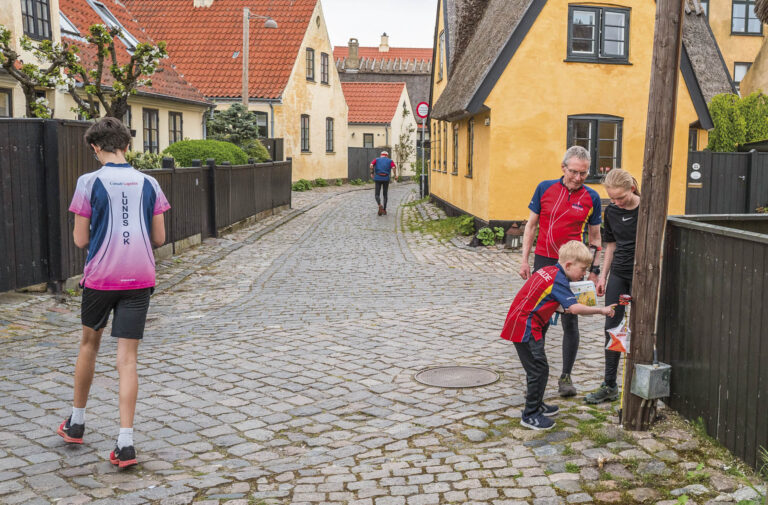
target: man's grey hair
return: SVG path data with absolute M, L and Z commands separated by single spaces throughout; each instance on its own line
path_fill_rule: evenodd
M 588 150 L 581 146 L 575 145 L 567 149 L 563 158 L 562 165 L 567 166 L 568 161 L 572 158 L 576 158 L 591 163 L 591 158 L 590 154 Z

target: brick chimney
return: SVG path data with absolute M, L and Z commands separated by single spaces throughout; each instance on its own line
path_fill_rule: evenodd
M 388 52 L 389 50 L 388 39 L 388 35 L 384 32 L 381 37 L 381 42 L 379 47 L 379 51 L 382 52 Z
M 354 38 L 350 38 L 348 44 L 348 56 L 346 60 L 345 68 L 354 70 L 359 69 L 360 64 L 359 53 L 359 44 L 358 39 Z
M 211 7 L 214 2 L 214 0 L 193 0 L 193 7 L 197 8 L 198 7 Z

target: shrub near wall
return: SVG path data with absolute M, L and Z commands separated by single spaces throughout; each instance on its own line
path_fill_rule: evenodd
M 163 154 L 172 156 L 176 161 L 176 166 L 185 167 L 192 166 L 192 159 L 200 159 L 204 164 L 206 159 L 213 158 L 218 165 L 224 162 L 229 162 L 234 165 L 242 165 L 247 163 L 248 157 L 244 151 L 232 143 L 213 140 L 184 140 L 172 144 L 162 152 Z

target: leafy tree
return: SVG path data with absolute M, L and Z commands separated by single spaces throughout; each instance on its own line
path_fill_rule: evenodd
M 739 112 L 745 121 L 745 143 L 754 142 L 768 139 L 768 97 L 758 92 L 755 92 L 745 97 L 742 97 L 737 106 Z
M 96 48 L 96 60 L 89 67 L 78 61 L 67 66 L 70 74 L 79 78 L 86 95 L 85 99 L 79 95 L 74 82 L 70 81 L 68 91 L 77 104 L 77 111 L 88 118 L 99 117 L 98 102 L 103 108 L 106 116 L 122 119 L 128 109 L 128 98 L 137 92 L 137 88 L 152 85 L 150 76 L 154 74 L 161 60 L 168 57 L 165 42 L 161 41 L 156 46 L 150 43 L 138 43 L 128 63 L 119 64 L 114 39 L 122 34 L 118 28 L 109 28 L 102 24 L 95 24 L 90 27 L 86 40 Z M 108 90 L 105 83 L 105 65 L 112 80 Z
M 414 155 L 416 150 L 414 134 L 416 131 L 412 124 L 406 122 L 405 119 L 411 114 L 406 105 L 404 105 L 402 114 L 403 122 L 402 122 L 397 144 L 393 148 L 395 159 L 400 170 L 401 175 L 404 175 L 405 168 L 404 164 Z
M 714 97 L 709 104 L 709 109 L 714 125 L 714 129 L 710 132 L 709 137 L 708 149 L 717 152 L 732 152 L 736 151 L 738 145 L 746 142 L 746 122 L 738 107 L 739 97 L 733 94 L 721 94 Z
M 73 80 L 62 71 L 68 66 L 77 63 L 76 47 L 54 43 L 50 40 L 43 40 L 39 42 L 33 42 L 28 36 L 24 35 L 19 39 L 19 47 L 23 50 L 31 52 L 42 66 L 31 63 L 26 63 L 21 60 L 19 54 L 11 46 L 11 32 L 4 26 L 0 24 L 0 64 L 8 73 L 12 77 L 20 83 L 26 102 L 26 117 L 35 118 L 50 118 L 52 112 L 46 99 L 36 97 L 37 88 L 67 88 L 74 84 Z

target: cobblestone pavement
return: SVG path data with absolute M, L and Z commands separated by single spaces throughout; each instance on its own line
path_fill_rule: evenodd
M 755 492 L 723 471 L 724 461 L 709 457 L 705 468 L 697 466 L 700 444 L 683 428 L 668 428 L 658 434 L 620 432 L 609 408 L 589 408 L 556 398 L 561 330 L 553 327 L 547 339 L 552 372 L 548 397 L 562 407 L 556 430 L 542 435 L 518 428 L 525 376 L 510 344 L 497 338 L 506 312 L 521 281 L 516 274 L 519 254 L 490 249 L 469 250 L 459 242 L 440 243 L 432 238 L 402 231 L 412 212 L 434 217 L 438 211 L 428 205 L 398 206 L 414 198 L 414 185 L 394 185 L 390 191 L 390 215 L 378 218 L 370 188 L 335 187 L 294 194 L 293 208 L 161 262 L 144 341 L 140 349 L 140 385 L 135 438 L 140 464 L 130 471 L 116 471 L 105 458 L 114 445 L 118 422 L 114 340 L 105 335 L 87 410 L 85 445 L 68 447 L 53 431 L 70 410 L 72 372 L 80 337 L 77 296 L 4 294 L 0 301 L 0 503 L 108 504 L 263 503 L 390 505 L 451 503 L 534 504 L 673 500 L 681 494 L 705 500 L 737 501 Z M 484 366 L 498 373 L 501 380 L 479 389 L 443 389 L 421 385 L 412 378 L 421 369 L 449 364 Z M 582 344 L 573 379 L 582 392 L 598 386 L 602 370 L 601 319 L 581 318 Z M 708 471 L 707 477 L 685 482 L 688 474 Z

